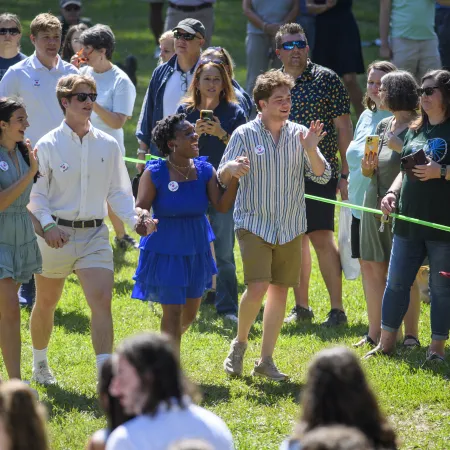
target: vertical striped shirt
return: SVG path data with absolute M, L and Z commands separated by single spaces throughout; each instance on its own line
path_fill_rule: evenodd
M 277 243 L 282 244 L 289 242 L 299 235 L 305 233 L 307 228 L 304 190 L 304 177 L 306 176 L 316 183 L 325 184 L 330 180 L 331 172 L 329 164 L 325 162 L 325 172 L 320 176 L 316 176 L 312 171 L 309 159 L 300 142 L 300 132 L 306 131 L 306 127 L 289 121 L 282 127 L 277 146 L 271 134 L 265 127 L 259 117 L 237 128 L 231 137 L 219 167 L 219 172 L 227 162 L 235 160 L 239 156 L 246 156 L 250 162 L 250 171 L 240 181 L 234 211 L 235 229 L 243 228 L 259 236 L 267 242 L 273 244 Z

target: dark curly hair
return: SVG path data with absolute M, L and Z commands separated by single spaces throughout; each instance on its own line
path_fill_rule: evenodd
M 4 97 L 0 99 L 0 121 L 9 122 L 14 112 L 22 108 L 25 109 L 25 105 L 19 99 L 12 97 Z M 27 165 L 30 166 L 30 162 L 29 157 L 28 150 L 24 142 L 20 140 L 17 144 L 18 149 Z M 38 171 L 34 177 L 34 183 L 37 179 L 40 175 Z M 0 131 L 0 138 L 1 136 L 1 129 Z
M 179 124 L 186 119 L 186 114 L 173 114 L 175 115 L 170 115 L 158 121 L 152 132 L 152 140 L 159 150 L 164 156 L 168 156 L 171 152 L 171 150 L 168 145 L 168 141 L 174 139 L 176 130 Z
M 360 429 L 376 448 L 397 449 L 395 433 L 381 412 L 374 394 L 368 384 L 364 373 L 354 353 L 343 347 L 324 349 L 316 355 L 309 367 L 306 386 L 302 395 L 302 416 L 295 433 L 298 439 L 306 433 L 321 426 L 343 425 Z

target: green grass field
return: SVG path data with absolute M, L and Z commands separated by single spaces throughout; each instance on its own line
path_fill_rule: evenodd
M 318 326 L 329 310 L 328 296 L 315 259 L 310 293 L 317 322 L 309 325 L 293 325 L 283 328 L 275 354 L 275 360 L 281 369 L 291 375 L 291 382 L 283 384 L 253 380 L 249 375 L 254 360 L 258 357 L 262 328 L 260 317 L 253 329 L 245 364 L 246 377 L 236 380 L 227 378 L 222 370 L 222 363 L 236 328 L 217 318 L 212 307 L 202 307 L 197 321 L 183 339 L 182 358 L 184 369 L 203 391 L 203 405 L 223 418 L 232 431 L 238 449 L 277 449 L 284 437 L 291 432 L 294 420 L 299 414 L 298 398 L 305 379 L 308 361 L 320 349 L 333 345 L 351 346 L 366 330 L 367 324 L 364 299 L 360 281 L 344 282 L 343 295 L 349 321 L 349 326 L 338 330 L 326 330 Z M 106 424 L 97 405 L 95 360 L 90 341 L 89 313 L 76 277 L 70 277 L 66 283 L 62 300 L 56 314 L 56 323 L 49 351 L 50 363 L 59 382 L 58 386 L 38 389 L 41 398 L 48 407 L 51 441 L 53 450 L 83 449 L 90 434 Z M 383 409 L 394 425 L 400 437 L 402 449 L 450 449 L 450 392 L 445 368 L 438 372 L 420 368 L 425 356 L 425 347 L 409 353 L 400 352 L 392 359 L 369 360 L 363 364 Z M 148 81 L 155 63 L 151 56 L 155 45 L 147 28 L 147 3 L 135 0 L 85 0 L 86 13 L 94 22 L 109 24 L 116 34 L 117 48 L 114 60 L 122 60 L 130 52 L 139 58 L 139 85 L 134 117 L 126 126 L 126 142 L 129 156 L 134 156 L 136 147 L 134 129 Z M 133 273 L 137 263 L 137 254 L 130 251 L 126 253 L 115 252 L 116 276 L 113 303 L 116 342 L 130 335 L 145 330 L 159 330 L 159 316 L 150 310 L 146 304 L 130 299 Z M 216 28 L 212 45 L 222 45 L 230 50 L 237 63 L 237 79 L 243 84 L 245 80 L 245 21 L 241 11 L 241 0 L 218 0 L 216 8 Z M 57 0 L 16 0 L 0 6 L 1 13 L 6 9 L 19 14 L 26 29 L 34 15 L 46 11 L 57 12 Z M 355 0 L 355 9 L 363 40 L 370 41 L 377 38 L 378 1 Z M 22 320 L 23 354 L 23 373 L 25 380 L 31 377 L 31 342 L 28 328 L 29 314 L 23 310 Z M 420 326 L 420 340 L 426 346 L 430 341 L 429 306 L 423 305 Z M 377 57 L 377 48 L 364 48 L 366 65 Z M 240 289 L 244 289 L 239 251 L 236 251 Z M 28 39 L 23 37 L 23 52 L 30 54 L 32 49 Z M 292 307 L 294 298 L 290 295 L 288 308 Z M 5 370 L 1 365 L 0 372 L 5 377 Z M 365 354 L 362 348 L 357 354 Z

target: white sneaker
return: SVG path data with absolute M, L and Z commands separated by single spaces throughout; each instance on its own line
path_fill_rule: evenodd
M 223 316 L 225 320 L 226 319 L 227 319 L 235 323 L 238 323 L 238 318 L 235 314 L 229 313 L 231 314 L 226 314 Z
M 38 367 L 33 367 L 32 380 L 40 384 L 45 385 L 53 385 L 57 383 L 56 379 L 53 375 L 46 362 L 42 361 L 38 363 Z

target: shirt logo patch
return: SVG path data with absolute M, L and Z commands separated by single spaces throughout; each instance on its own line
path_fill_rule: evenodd
M 59 167 L 61 172 L 63 172 L 63 173 L 67 171 L 69 167 L 70 166 L 66 163 L 62 163 Z
M 263 145 L 260 144 L 255 147 L 255 152 L 257 155 L 261 155 L 265 153 L 265 147 L 264 149 Z
M 176 192 L 179 188 L 179 184 L 175 181 L 171 181 L 168 185 L 169 190 L 172 192 Z
M 33 85 L 35 87 L 39 87 L 40 85 L 40 80 L 36 79 L 35 78 Z
M 5 161 L 1 161 L 0 164 L 0 169 L 3 171 L 7 171 L 9 168 L 9 166 L 7 162 Z

